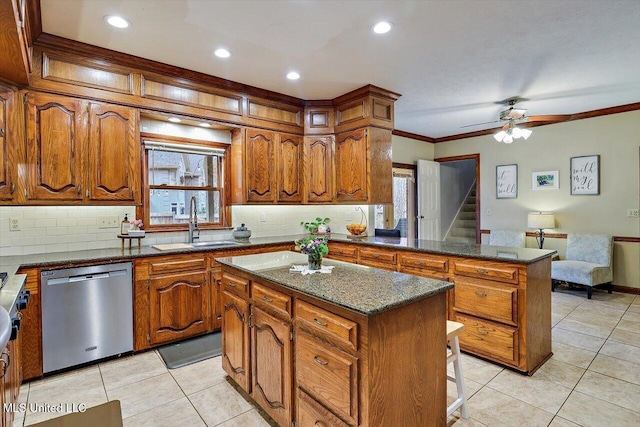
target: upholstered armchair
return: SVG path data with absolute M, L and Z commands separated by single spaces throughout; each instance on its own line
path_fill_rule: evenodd
M 525 247 L 525 231 L 507 230 L 491 230 L 489 237 L 489 245 L 497 246 L 516 247 Z
M 552 261 L 552 291 L 558 282 L 564 282 L 586 286 L 588 299 L 592 298 L 592 288 L 597 285 L 608 284 L 608 293 L 612 293 L 613 267 L 613 239 L 611 235 L 588 234 L 579 234 L 575 233 L 567 235 L 567 243 L 566 260 Z

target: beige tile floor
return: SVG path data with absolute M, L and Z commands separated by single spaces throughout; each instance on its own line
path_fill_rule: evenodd
M 594 292 L 593 300 L 587 300 L 584 292 L 558 289 L 552 296 L 553 314 L 553 357 L 530 378 L 468 355 L 462 355 L 471 418 L 463 421 L 457 413 L 448 418 L 448 426 L 606 426 L 610 427 L 640 425 L 640 296 L 616 293 Z M 270 423 L 263 418 L 250 400 L 238 392 L 225 377 L 219 357 L 174 370 L 167 369 L 156 351 L 149 352 L 104 363 L 25 384 L 21 387 L 20 400 L 29 403 L 81 403 L 92 406 L 116 399 L 120 400 L 125 426 L 178 426 L 269 427 Z M 29 425 L 60 414 L 53 413 L 16 413 L 15 426 Z M 448 390 L 449 403 L 454 400 L 456 386 L 450 382 Z

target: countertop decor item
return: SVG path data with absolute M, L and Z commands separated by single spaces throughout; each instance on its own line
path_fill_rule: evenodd
M 314 234 L 322 234 L 327 232 L 327 225 L 330 221 L 329 217 L 323 218 L 318 217 L 313 221 L 307 222 L 301 221 L 300 225 L 304 227 L 309 233 Z
M 346 237 L 353 238 L 366 237 L 367 222 L 366 217 L 364 211 L 361 207 L 356 208 L 361 211 L 361 219 L 359 223 L 349 223 L 346 227 L 350 234 Z
M 232 231 L 232 236 L 236 239 L 249 239 L 251 236 L 251 230 L 250 230 L 246 227 L 244 223 L 242 223 L 241 226 L 237 227 L 236 229 Z
M 308 256 L 308 266 L 309 270 L 319 270 L 322 265 L 322 256 L 329 254 L 328 241 L 328 236 L 321 236 L 313 235 L 294 241 L 295 249 Z

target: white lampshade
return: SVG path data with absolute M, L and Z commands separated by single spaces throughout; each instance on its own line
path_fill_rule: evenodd
M 532 131 L 528 129 L 520 129 L 521 137 L 525 139 L 526 140 L 532 133 Z
M 528 214 L 528 228 L 539 229 L 551 229 L 555 228 L 555 221 L 554 214 L 549 212 L 532 212 Z
M 494 137 L 498 142 L 502 142 L 503 138 L 508 134 L 504 131 L 501 131 L 494 135 Z

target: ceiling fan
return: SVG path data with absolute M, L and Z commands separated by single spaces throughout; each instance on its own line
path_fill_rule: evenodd
M 507 122 L 494 137 L 498 142 L 512 143 L 514 138 L 524 138 L 525 140 L 531 135 L 532 131 L 524 128 L 532 126 L 536 123 L 541 124 L 549 124 L 567 120 L 571 115 L 551 115 L 525 116 L 527 109 L 515 108 L 516 103 L 520 100 L 518 97 L 507 100 L 509 108 L 500 112 L 499 119 L 495 121 L 462 126 L 468 127 L 494 123 Z
M 515 108 L 516 103 L 522 99 L 516 97 L 508 100 L 505 102 L 508 104 L 509 108 L 500 112 L 499 119 L 494 121 L 473 124 L 462 126 L 462 128 L 470 127 L 488 124 L 504 122 L 508 122 L 503 126 L 503 130 L 507 130 L 509 126 L 514 127 L 516 124 L 522 127 L 528 127 L 537 122 L 547 124 L 564 121 L 568 119 L 571 115 L 549 115 L 527 116 L 526 113 L 527 109 Z

